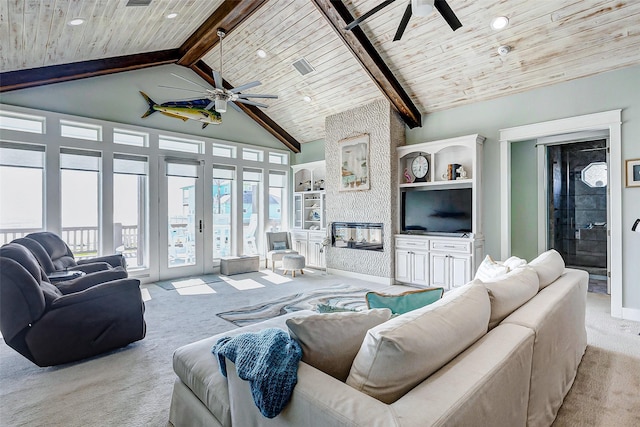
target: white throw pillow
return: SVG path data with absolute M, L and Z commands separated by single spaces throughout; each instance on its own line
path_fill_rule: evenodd
M 539 290 L 541 290 L 556 280 L 564 272 L 565 264 L 561 255 L 556 250 L 552 249 L 541 254 L 529 263 L 528 265 L 534 269 L 538 275 L 539 279 Z
M 341 312 L 316 314 L 305 316 L 288 318 L 286 322 L 290 335 L 300 343 L 303 352 L 302 361 L 344 382 L 348 376 L 351 365 L 357 353 L 368 330 L 390 319 L 392 314 L 390 309 L 384 308 L 353 312 Z
M 517 268 L 526 266 L 528 262 L 524 259 L 514 256 L 512 256 L 503 262 L 503 265 L 507 266 L 510 270 L 513 270 Z
M 531 299 L 538 293 L 539 285 L 539 281 L 538 276 L 533 268 L 529 267 L 521 267 L 514 270 L 508 274 L 499 278 L 488 281 L 484 281 L 474 280 L 474 283 L 483 283 L 487 289 L 491 304 L 491 315 L 489 323 L 489 329 L 494 328 L 511 313 Z
M 475 275 L 474 279 L 479 279 L 483 281 L 490 280 L 507 274 L 511 270 L 508 266 L 498 263 L 491 258 L 490 255 L 486 255 L 486 256 L 480 265 Z
M 387 404 L 394 402 L 486 334 L 491 310 L 488 294 L 485 286 L 469 284 L 446 294 L 443 298 L 433 304 L 405 313 L 369 330 L 354 361 L 346 383 L 351 386 Z

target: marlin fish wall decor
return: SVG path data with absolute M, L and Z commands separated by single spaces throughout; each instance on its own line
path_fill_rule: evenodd
M 205 108 L 212 102 L 207 98 L 184 101 L 172 101 L 159 104 L 155 103 L 145 92 L 139 91 L 148 104 L 149 108 L 140 118 L 144 118 L 158 111 L 165 115 L 183 120 L 183 121 L 192 120 L 202 122 L 202 129 L 206 128 L 210 124 L 222 124 L 222 116 L 212 108 L 211 111 Z

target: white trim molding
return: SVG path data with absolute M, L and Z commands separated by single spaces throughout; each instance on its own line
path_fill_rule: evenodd
M 501 259 L 507 259 L 511 254 L 511 144 L 516 142 L 544 138 L 548 141 L 553 141 L 552 137 L 577 132 L 600 131 L 608 131 L 610 154 L 610 215 L 611 251 L 610 255 L 611 309 L 611 316 L 620 318 L 634 317 L 638 316 L 637 310 L 623 309 L 622 304 L 623 282 L 622 255 L 622 182 L 621 131 L 621 109 L 609 111 L 502 129 L 499 132 L 500 147 L 501 195 Z

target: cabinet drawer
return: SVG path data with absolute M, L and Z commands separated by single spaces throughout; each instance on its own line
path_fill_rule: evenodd
M 308 236 L 308 233 L 306 232 L 297 232 L 293 231 L 295 232 L 291 232 L 291 236 L 292 240 L 296 240 L 298 241 L 302 240 L 306 241 Z
M 431 240 L 431 244 L 430 249 L 436 251 L 442 251 L 460 253 L 471 254 L 472 250 L 471 242 L 440 241 L 436 240 Z
M 309 242 L 322 242 L 325 236 L 325 233 L 323 232 L 308 232 L 308 238 Z
M 396 238 L 395 242 L 396 248 L 403 249 L 401 248 L 412 249 L 417 249 L 428 250 L 429 246 L 429 239 L 420 240 L 403 238 Z

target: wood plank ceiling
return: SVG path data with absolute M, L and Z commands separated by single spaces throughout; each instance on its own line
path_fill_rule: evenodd
M 507 95 L 640 63 L 640 2 L 635 0 L 447 0 L 464 26 L 454 33 L 437 12 L 427 17 L 412 17 L 401 41 L 392 42 L 394 34 L 409 0 L 398 0 L 363 23 L 361 28 L 413 105 L 423 114 Z M 271 123 L 271 130 L 279 128 L 292 139 L 282 139 L 291 148 L 290 140 L 304 142 L 324 138 L 324 117 L 383 98 L 383 93 L 326 18 L 314 4 L 327 6 L 327 0 L 268 0 L 235 27 L 224 40 L 223 77 L 234 87 L 257 79 L 263 84 L 249 92 L 278 94 L 278 100 L 264 100 L 270 106 L 253 119 Z M 108 59 L 130 55 L 127 59 L 161 63 L 182 61 L 185 65 L 198 64 L 197 57 L 186 58 L 184 48 L 199 44 L 191 36 L 199 30 L 204 42 L 200 73 L 208 67 L 219 69 L 220 60 L 218 47 L 203 53 L 216 43 L 215 28 L 205 29 L 202 25 L 216 12 L 234 2 L 219 0 L 153 0 L 147 7 L 126 7 L 127 0 L 0 0 L 0 72 L 7 76 L 38 67 L 65 66 L 93 60 L 109 72 L 123 71 L 127 67 L 109 70 Z M 382 0 L 344 0 L 345 7 L 355 18 L 379 4 Z M 502 31 L 494 31 L 489 26 L 491 19 L 499 15 L 509 16 L 510 25 Z M 302 77 L 291 64 L 304 57 L 316 70 Z M 86 24 L 74 28 L 66 23 L 76 17 L 86 18 Z M 500 45 L 510 45 L 513 51 L 505 57 L 496 52 Z M 168 89 L 166 99 L 184 97 Z M 262 48 L 268 55 L 262 60 L 255 55 Z M 174 20 L 164 18 L 170 11 L 179 14 Z

